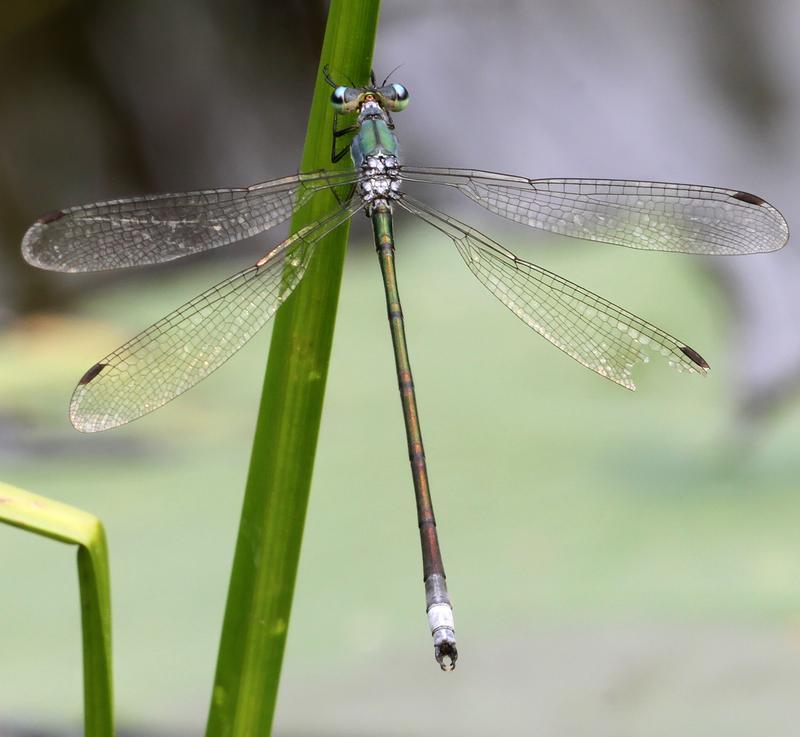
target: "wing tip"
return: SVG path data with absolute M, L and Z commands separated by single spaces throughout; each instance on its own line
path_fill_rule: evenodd
M 47 246 L 43 244 L 47 226 L 63 217 L 66 213 L 60 210 L 56 210 L 45 214 L 35 221 L 24 234 L 21 245 L 22 255 L 26 262 L 33 266 L 47 270 L 65 270 L 56 263 L 47 259 Z
M 91 382 L 108 364 L 106 363 L 98 362 L 88 369 L 78 381 L 79 386 L 84 386 Z
M 98 414 L 86 410 L 82 405 L 87 396 L 87 392 L 91 391 L 88 385 L 110 364 L 102 362 L 98 362 L 89 368 L 80 378 L 71 400 L 69 408 L 69 420 L 73 427 L 81 433 L 93 433 L 117 427 L 120 423 L 108 414 Z
M 74 429 L 84 434 L 91 434 L 97 431 L 95 428 L 88 424 L 82 422 L 80 418 L 71 414 L 70 415 L 70 421 Z
M 62 210 L 54 210 L 46 213 L 36 220 L 36 225 L 46 225 L 58 220 L 65 216 L 66 212 Z
M 755 253 L 764 253 L 777 251 L 784 247 L 788 241 L 790 233 L 788 224 L 782 213 L 765 199 L 757 195 L 743 191 L 734 191 L 729 196 L 733 199 L 758 207 L 763 208 L 771 213 L 778 226 L 779 234 L 775 237 L 774 241 L 768 243 L 762 248 L 750 252 Z
M 701 369 L 703 374 L 710 370 L 710 366 L 706 360 L 695 350 L 689 346 L 683 345 L 679 347 L 683 354 L 692 361 L 695 365 Z
M 733 198 L 746 203 L 758 206 L 762 206 L 768 204 L 767 201 L 759 196 L 743 191 L 738 191 L 730 195 Z
M 88 413 L 81 411 L 80 404 L 80 396 L 74 397 L 69 410 L 69 419 L 74 429 L 82 433 L 91 434 L 100 432 L 118 427 L 126 422 L 119 423 L 108 415 L 99 415 Z
M 82 433 L 91 433 L 95 431 L 94 423 L 90 422 L 88 418 L 80 411 L 80 407 L 82 396 L 81 385 L 79 384 L 74 393 L 70 403 L 68 415 L 70 422 L 74 429 Z

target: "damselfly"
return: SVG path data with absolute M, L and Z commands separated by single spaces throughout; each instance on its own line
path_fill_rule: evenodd
M 69 272 L 92 271 L 164 262 L 248 238 L 281 223 L 320 193 L 336 194 L 342 204 L 333 213 L 301 229 L 250 266 L 189 301 L 92 366 L 80 380 L 70 403 L 70 420 L 79 431 L 93 432 L 120 426 L 164 405 L 221 366 L 273 316 L 303 277 L 321 238 L 362 210 L 370 217 L 382 273 L 407 437 L 420 529 L 428 617 L 438 663 L 446 670 L 454 668 L 457 656 L 453 617 L 436 530 L 394 263 L 393 213 L 396 207 L 420 218 L 451 239 L 469 269 L 492 294 L 527 325 L 584 366 L 632 390 L 632 367 L 656 355 L 678 370 L 703 375 L 710 367 L 695 349 L 631 313 L 545 269 L 521 259 L 479 231 L 401 191 L 401 182 L 438 185 L 457 190 L 492 212 L 522 224 L 561 235 L 641 249 L 712 255 L 767 252 L 782 248 L 788 237 L 788 226 L 779 212 L 762 198 L 736 189 L 645 181 L 577 179 L 534 179 L 482 171 L 400 165 L 392 115 L 406 108 L 410 96 L 403 84 L 371 81 L 363 87 L 337 85 L 326 73 L 334 112 L 332 162 L 351 154 L 352 168 L 304 173 L 243 188 L 207 190 L 121 199 L 60 210 L 44 216 L 27 231 L 21 248 L 28 262 L 42 268 Z M 353 123 L 337 129 L 339 114 L 356 116 Z M 352 141 L 336 152 L 336 141 L 351 133 Z

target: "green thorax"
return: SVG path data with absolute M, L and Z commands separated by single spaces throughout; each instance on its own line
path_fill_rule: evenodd
M 366 157 L 383 155 L 396 156 L 398 152 L 398 142 L 396 137 L 383 119 L 370 117 L 362 121 L 360 129 L 351 144 L 351 153 L 355 167 L 360 168 Z

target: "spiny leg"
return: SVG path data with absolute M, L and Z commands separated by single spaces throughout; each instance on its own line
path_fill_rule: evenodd
M 332 140 L 331 159 L 332 163 L 336 163 L 342 159 L 349 151 L 350 145 L 348 144 L 339 151 L 336 151 L 336 143 L 337 139 L 348 134 L 353 133 L 358 131 L 360 126 L 356 123 L 341 129 L 337 129 L 338 119 L 338 113 L 334 112 L 332 136 Z

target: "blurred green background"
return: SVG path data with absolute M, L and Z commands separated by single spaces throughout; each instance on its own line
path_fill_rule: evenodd
M 590 373 L 535 336 L 477 284 L 447 240 L 406 218 L 398 221 L 398 267 L 431 479 L 462 654 L 457 671 L 444 677 L 433 662 L 421 604 L 418 536 L 379 271 L 365 224 L 355 224 L 345 274 L 317 462 L 276 721 L 276 734 L 294 735 L 794 735 L 800 711 L 800 555 L 796 405 L 791 402 L 793 345 L 780 325 L 793 315 L 794 255 L 739 259 L 735 266 L 530 235 L 459 201 L 441 204 L 518 252 L 626 307 L 696 346 L 713 367 L 706 381 L 653 364 L 639 371 L 634 394 Z M 111 550 L 116 688 L 120 726 L 158 734 L 199 734 L 205 719 L 269 330 L 195 390 L 137 424 L 103 435 L 86 437 L 71 430 L 65 412 L 74 382 L 98 357 L 281 239 L 276 233 L 220 255 L 121 276 L 61 277 L 32 271 L 16 255 L 23 228 L 42 210 L 136 192 L 241 184 L 291 172 L 298 157 L 325 4 L 236 3 L 8 3 L 0 89 L 0 178 L 5 296 L 0 349 L 0 467 L 4 481 L 86 508 L 105 520 Z M 623 176 L 730 184 L 762 194 L 792 217 L 795 149 L 782 148 L 799 108 L 791 31 L 799 13 L 768 2 L 756 24 L 748 3 L 698 3 L 698 9 L 667 12 L 659 3 L 513 4 L 435 4 L 386 2 L 376 54 L 378 74 L 406 62 L 395 76 L 411 88 L 411 106 L 396 122 L 407 160 L 488 168 L 540 176 Z M 81 701 L 78 601 L 73 556 L 52 543 L 0 527 L 0 735 L 31 727 L 61 732 L 79 725 Z M 730 94 L 714 44 L 750 60 Z

